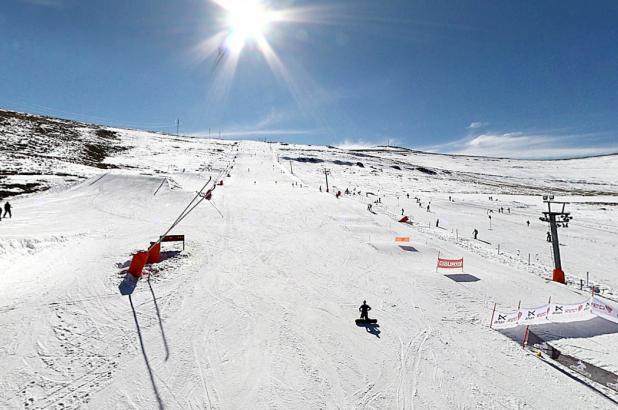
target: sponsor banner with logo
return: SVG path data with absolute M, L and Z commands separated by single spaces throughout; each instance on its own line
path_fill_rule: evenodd
M 575 304 L 566 304 L 550 303 L 549 320 L 553 322 L 567 322 L 588 320 L 593 318 L 594 316 L 591 312 L 591 301 L 587 299 L 587 301 Z
M 519 317 L 518 312 L 506 313 L 495 312 L 492 320 L 491 327 L 495 329 L 504 329 L 518 326 L 517 322 Z
M 608 300 L 599 298 L 595 296 L 591 300 L 591 307 L 592 313 L 605 319 L 618 323 L 618 307 L 615 303 Z
M 518 324 L 523 325 L 530 325 L 534 324 L 547 323 L 550 307 L 549 303 L 542 306 L 534 308 L 523 308 L 519 309 L 519 315 Z
M 440 268 L 444 268 L 448 269 L 455 268 L 459 268 L 463 269 L 463 258 L 459 259 L 451 260 L 453 259 L 448 259 L 438 258 L 437 267 Z
M 618 306 L 615 302 L 600 298 L 595 296 L 583 302 L 575 304 L 567 304 L 553 303 L 533 308 L 520 308 L 517 312 L 509 313 L 502 313 L 495 311 L 492 318 L 491 327 L 497 329 L 504 329 L 521 325 L 532 325 L 555 322 L 562 323 L 588 320 L 598 316 L 602 318 L 613 322 L 618 323 Z

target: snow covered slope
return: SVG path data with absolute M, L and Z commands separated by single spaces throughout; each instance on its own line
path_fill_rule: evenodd
M 351 153 L 324 147 L 187 139 L 112 129 L 127 148 L 105 158 L 104 163 L 119 167 L 100 169 L 78 183 L 14 199 L 14 217 L 0 224 L 0 408 L 172 408 L 177 409 L 348 408 L 523 408 L 554 409 L 615 408 L 614 403 L 524 352 L 514 341 L 487 327 L 494 301 L 503 307 L 546 303 L 548 296 L 565 303 L 583 300 L 588 292 L 546 281 L 551 262 L 544 236 L 546 228 L 538 219 L 542 205 L 537 193 L 551 187 L 575 200 L 573 226 L 561 230 L 566 274 L 579 276 L 584 268 L 611 293 L 618 281 L 603 264 L 616 262 L 616 157 L 602 157 L 607 175 L 587 175 L 585 160 L 552 162 L 469 159 L 444 157 L 389 150 Z M 150 266 L 130 297 L 119 295 L 118 286 L 126 273 L 132 250 L 143 249 L 165 231 L 202 185 L 232 162 L 235 166 L 211 200 L 218 210 L 204 202 L 171 233 L 186 234 L 186 249 L 165 243 L 163 262 Z M 555 342 L 571 353 L 618 371 L 618 326 L 609 326 L 597 334 L 566 335 Z M 465 257 L 465 273 L 479 280 L 460 283 L 434 269 L 437 255 Z M 319 191 L 325 166 L 331 170 L 331 188 L 361 191 L 361 195 L 336 196 Z M 353 323 L 365 298 L 380 327 L 358 327 Z M 495 215 L 491 232 L 486 226 L 488 208 L 511 207 L 511 213 Z M 402 209 L 413 218 L 414 225 L 397 224 Z M 410 236 L 411 242 L 402 247 L 393 241 L 396 235 Z M 381 197 L 375 214 L 367 211 L 367 203 Z M 470 239 L 472 227 L 479 228 L 481 242 Z M 313 156 L 313 162 L 293 160 Z M 563 177 L 555 172 L 570 167 Z M 412 197 L 421 197 L 422 209 Z M 534 252 L 529 266 L 526 253 Z

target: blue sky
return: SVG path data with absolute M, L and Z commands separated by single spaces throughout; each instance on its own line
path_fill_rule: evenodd
M 0 107 L 112 125 L 175 132 L 175 120 L 180 117 L 181 133 L 197 135 L 221 135 L 230 137 L 263 138 L 302 143 L 356 145 L 387 143 L 442 152 L 537 158 L 566 157 L 618 152 L 618 1 L 441 1 L 437 0 L 263 1 L 271 10 L 293 10 L 294 19 L 272 22 L 263 35 L 281 63 L 275 70 L 256 44 L 248 41 L 238 57 L 233 77 L 225 53 L 217 64 L 218 51 L 207 56 L 203 43 L 225 28 L 225 9 L 209 0 L 4 0 L 0 13 Z

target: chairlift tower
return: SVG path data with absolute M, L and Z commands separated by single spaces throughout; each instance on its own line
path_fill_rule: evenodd
M 329 192 L 328 177 L 329 174 L 330 176 L 330 170 L 325 168 L 323 171 L 325 175 L 326 181 L 326 192 Z
M 569 203 L 553 201 L 555 196 L 551 194 L 543 195 L 543 201 L 548 205 L 548 210 L 542 212 L 543 216 L 538 219 L 544 222 L 548 222 L 550 226 L 551 237 L 554 259 L 554 267 L 552 279 L 554 281 L 565 284 L 565 275 L 562 269 L 559 244 L 558 231 L 558 227 L 563 227 L 567 228 L 569 221 L 573 220 L 569 212 L 565 212 L 565 206 Z

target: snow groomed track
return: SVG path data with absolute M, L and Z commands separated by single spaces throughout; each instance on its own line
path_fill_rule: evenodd
M 396 223 L 389 215 L 369 213 L 364 202 L 319 192 L 317 186 L 279 166 L 269 144 L 242 142 L 234 170 L 213 199 L 223 218 L 207 205 L 196 209 L 176 230 L 187 236 L 187 249 L 151 267 L 130 298 L 119 294 L 117 288 L 129 258 L 126 249 L 138 249 L 166 228 L 204 182 L 207 174 L 176 176 L 179 188 L 164 187 L 154 196 L 162 178 L 112 173 L 68 189 L 29 197 L 18 201 L 21 218 L 2 230 L 2 240 L 14 243 L 1 257 L 0 347 L 1 375 L 0 404 L 8 408 L 406 408 L 612 408 L 612 403 L 529 355 L 504 336 L 487 327 L 493 304 L 513 305 L 522 294 L 531 300 L 546 300 L 549 294 L 564 303 L 576 303 L 582 297 L 565 287 L 544 281 L 535 275 L 465 249 L 425 229 Z M 466 258 L 465 271 L 480 279 L 474 282 L 457 282 L 435 271 L 437 254 Z M 363 298 L 372 306 L 371 316 L 378 319 L 380 327 L 370 332 L 354 323 Z M 407 250 L 397 245 L 395 236 L 410 236 Z

